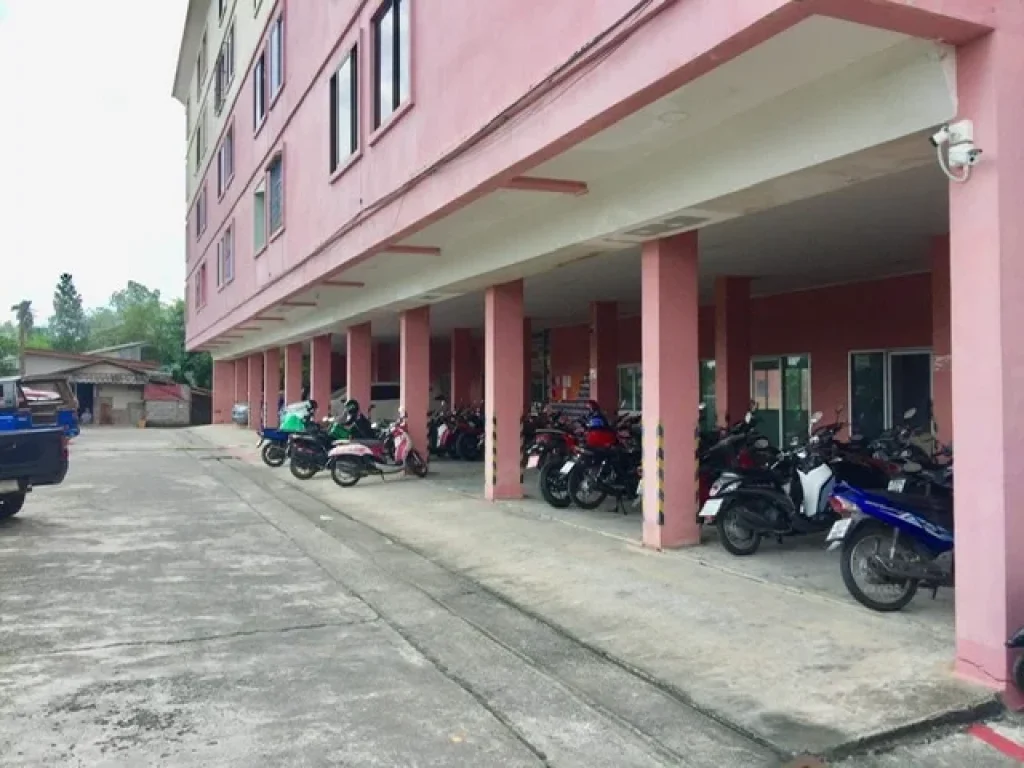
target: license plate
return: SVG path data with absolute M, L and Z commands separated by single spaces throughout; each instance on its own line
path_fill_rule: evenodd
M 540 457 L 537 455 L 529 455 L 527 462 L 527 468 L 532 469 L 538 467 Z
M 575 466 L 575 462 L 571 461 L 567 461 L 560 469 L 560 474 L 565 475 L 569 474 Z
M 844 519 L 835 523 L 830 530 L 826 539 L 827 543 L 839 541 L 843 540 L 849 528 L 852 523 L 852 519 Z
M 717 514 L 722 504 L 722 499 L 708 499 L 704 504 L 700 512 L 700 517 L 713 519 Z
M 17 479 L 11 480 L 0 481 L 0 493 L 4 493 L 19 492 L 19 484 Z
M 906 482 L 906 478 L 893 478 L 888 483 L 888 491 L 898 493 L 902 493 L 905 487 Z

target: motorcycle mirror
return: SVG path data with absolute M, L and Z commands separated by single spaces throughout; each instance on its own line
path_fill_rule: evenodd
M 812 414 L 811 419 L 811 423 L 812 425 L 816 424 L 821 421 L 823 417 L 823 413 L 821 411 L 817 411 Z
M 753 420 L 753 416 L 752 412 L 749 411 L 745 414 L 744 421 L 747 424 L 751 424 Z
M 909 421 L 911 419 L 916 415 L 917 411 L 916 407 L 913 407 L 906 410 L 903 415 L 905 420 Z

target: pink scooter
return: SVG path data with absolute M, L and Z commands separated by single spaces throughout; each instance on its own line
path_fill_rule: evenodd
M 407 429 L 407 418 L 403 412 L 391 427 L 390 434 L 394 444 L 394 462 L 390 460 L 384 448 L 385 440 L 354 439 L 337 443 L 329 452 L 329 467 L 333 481 L 341 487 L 353 487 L 364 477 L 375 475 L 382 477 L 402 472 L 424 478 L 428 470 L 426 463 L 414 447 Z

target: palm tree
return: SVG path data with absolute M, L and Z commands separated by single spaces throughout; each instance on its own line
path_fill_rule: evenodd
M 23 300 L 12 306 L 11 311 L 15 313 L 18 332 L 19 356 L 19 367 L 20 373 L 23 377 L 25 373 L 25 348 L 28 337 L 34 326 L 34 320 L 31 300 Z

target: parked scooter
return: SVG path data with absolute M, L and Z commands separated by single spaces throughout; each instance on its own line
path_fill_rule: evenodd
M 774 536 L 780 541 L 783 536 L 799 535 L 828 530 L 838 517 L 829 502 L 835 482 L 834 471 L 823 456 L 825 444 L 811 436 L 806 446 L 792 446 L 790 450 L 780 452 L 768 470 L 725 472 L 713 485 L 699 515 L 706 521 L 715 523 L 723 547 L 736 556 L 749 556 L 757 551 L 764 536 Z M 811 420 L 811 428 L 821 420 L 822 414 L 816 411 Z
M 912 600 L 919 586 L 931 589 L 934 597 L 939 587 L 954 586 L 953 534 L 953 506 L 951 496 L 921 495 L 892 490 L 860 490 L 844 483 L 837 486 L 833 499 L 845 517 L 833 525 L 827 537 L 830 550 L 841 546 L 841 570 L 845 586 L 857 601 L 874 611 L 889 612 L 901 610 Z M 908 461 L 904 466 L 904 476 L 893 478 L 889 487 L 902 489 L 906 478 L 921 473 L 920 465 Z M 946 481 L 952 486 L 952 464 L 946 468 Z
M 333 445 L 350 437 L 350 431 L 334 419 L 325 417 L 321 426 L 315 422 L 311 422 L 309 431 L 301 434 L 292 434 L 289 440 L 290 470 L 293 476 L 302 480 L 310 479 L 320 472 L 329 468 L 329 451 Z
M 427 464 L 413 446 L 407 427 L 405 414 L 400 414 L 398 420 L 392 425 L 391 433 L 394 443 L 394 460 L 390 459 L 385 450 L 385 442 L 380 440 L 367 440 L 351 439 L 335 444 L 329 451 L 327 463 L 334 483 L 346 488 L 356 485 L 363 477 L 374 475 L 382 477 L 400 473 L 414 474 L 418 477 L 425 477 L 428 471 Z
M 260 441 L 257 447 L 261 449 L 261 457 L 266 465 L 275 468 L 282 466 L 289 457 L 289 439 L 291 435 L 308 431 L 310 425 L 313 421 L 317 405 L 315 401 L 305 401 L 282 408 L 279 414 L 279 421 L 280 427 L 276 429 L 264 427 L 259 430 Z

